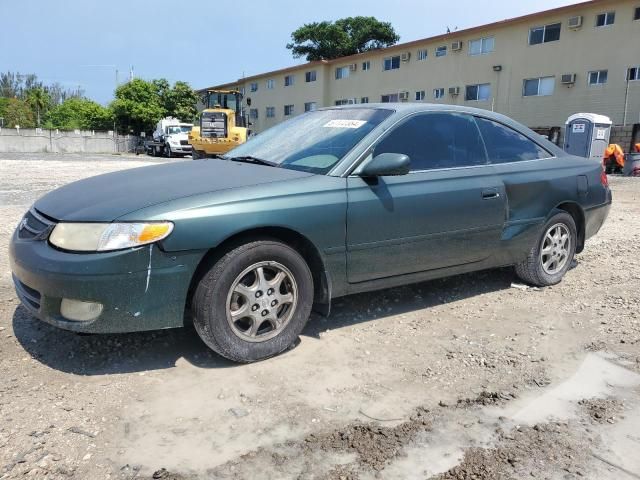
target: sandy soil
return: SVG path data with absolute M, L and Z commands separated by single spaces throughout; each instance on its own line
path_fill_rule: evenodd
M 603 479 L 640 478 L 640 296 L 640 181 L 611 176 L 615 204 L 601 233 L 589 242 L 560 286 L 542 289 L 520 286 L 511 269 L 499 269 L 336 300 L 331 318 L 313 316 L 295 348 L 274 359 L 250 365 L 234 365 L 209 351 L 190 328 L 123 335 L 81 336 L 58 330 L 33 319 L 20 307 L 13 291 L 6 253 L 9 236 L 34 199 L 59 185 L 95 174 L 158 163 L 147 157 L 0 154 L 0 307 L 0 478 L 139 478 L 194 479 L 198 478 L 461 479 L 580 478 Z

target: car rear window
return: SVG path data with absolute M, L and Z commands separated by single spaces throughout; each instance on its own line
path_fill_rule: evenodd
M 476 117 L 476 121 L 484 140 L 490 162 L 496 164 L 553 157 L 553 155 L 525 136 L 511 128 L 497 122 L 483 118 Z

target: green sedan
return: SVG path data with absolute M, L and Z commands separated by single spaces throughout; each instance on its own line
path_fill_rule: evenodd
M 611 194 L 601 165 L 588 159 L 571 156 L 529 129 L 504 116 L 478 109 L 420 104 L 367 104 L 323 109 L 301 115 L 263 132 L 224 156 L 214 159 L 152 166 L 98 176 L 64 186 L 40 198 L 21 220 L 10 242 L 10 260 L 16 291 L 24 307 L 39 319 L 64 329 L 94 334 L 180 327 L 192 321 L 202 340 L 216 352 L 235 361 L 250 362 L 276 355 L 293 345 L 314 309 L 328 315 L 332 298 L 478 270 L 513 265 L 520 279 L 538 287 L 559 283 L 588 238 L 598 231 L 610 210 Z

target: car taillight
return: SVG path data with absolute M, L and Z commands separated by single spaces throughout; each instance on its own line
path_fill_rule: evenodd
M 601 182 L 603 186 L 607 187 L 609 186 L 608 182 L 608 178 L 606 172 L 604 171 L 602 171 L 600 177 Z

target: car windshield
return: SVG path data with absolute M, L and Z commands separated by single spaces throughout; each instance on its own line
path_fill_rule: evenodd
M 213 109 L 214 108 L 222 108 L 227 109 L 236 110 L 237 94 L 231 93 L 227 93 L 209 92 L 207 100 L 207 108 Z
M 275 166 L 321 174 L 328 172 L 362 139 L 394 111 L 386 109 L 352 108 L 350 109 L 331 109 L 309 112 L 282 123 L 252 138 L 242 145 L 228 152 L 223 158 L 243 158 L 250 157 L 268 162 Z
M 167 133 L 170 134 L 190 133 L 192 127 L 190 126 L 169 126 L 171 127 L 167 127 Z

